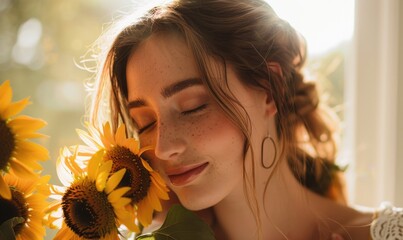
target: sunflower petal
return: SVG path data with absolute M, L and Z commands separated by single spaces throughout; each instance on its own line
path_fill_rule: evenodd
M 10 163 L 11 169 L 13 173 L 19 177 L 24 178 L 37 178 L 37 176 L 31 169 L 27 168 L 24 164 L 19 161 L 15 159 L 11 159 L 9 163 Z
M 150 187 L 149 192 L 147 196 L 149 199 L 154 209 L 158 211 L 162 211 L 162 206 L 161 204 L 158 196 L 154 189 L 154 187 Z
M 139 232 L 139 228 L 138 227 L 134 222 L 135 217 L 133 213 L 121 208 L 122 209 L 115 209 L 115 213 L 119 221 L 126 226 L 129 230 L 137 233 Z
M 98 174 L 96 180 L 96 187 L 98 191 L 103 191 L 105 188 L 107 179 L 108 179 L 110 171 L 111 171 L 113 163 L 113 161 L 106 161 L 101 164 L 98 170 Z
M 11 81 L 7 80 L 5 82 L 0 85 L 0 115 L 3 115 L 4 109 L 5 111 L 7 107 L 7 105 L 8 107 L 12 100 L 12 90 L 10 86 L 10 82 Z
M 104 136 L 101 140 L 106 148 L 108 148 L 115 143 L 114 138 L 112 134 L 111 127 L 109 123 L 110 122 L 106 122 L 103 128 L 103 136 Z
M 149 173 L 151 174 L 152 178 L 154 178 L 155 182 L 161 186 L 164 187 L 166 186 L 165 182 L 159 174 L 160 173 L 154 172 Z
M 168 200 L 169 198 L 168 190 L 166 186 L 162 186 L 156 182 L 156 180 L 152 177 L 151 176 L 151 180 L 153 184 L 156 189 L 155 190 L 157 194 L 159 197 L 160 198 L 164 200 Z
M 139 150 L 138 155 L 140 156 L 145 152 L 151 150 L 152 150 L 155 148 L 151 146 L 146 146 L 144 147 L 143 147 Z
M 120 201 L 115 202 L 112 204 L 114 208 L 122 208 L 131 203 L 132 200 L 130 198 L 122 197 L 118 200 Z
M 54 238 L 54 240 L 58 240 L 69 239 L 71 240 L 76 239 L 75 235 L 67 226 L 63 226 L 57 233 Z
M 130 190 L 130 187 L 124 187 L 120 188 L 116 190 L 115 190 L 108 195 L 108 201 L 113 204 L 114 203 L 115 203 L 125 194 Z
M 27 160 L 45 160 L 49 159 L 49 154 L 48 150 L 44 147 L 36 143 L 24 140 L 22 141 L 18 141 L 17 143 L 17 147 L 18 151 L 16 154 L 16 158 L 17 158 L 22 161 Z
M 40 119 L 34 118 L 27 116 L 21 115 L 23 116 L 18 116 L 13 119 L 8 123 L 13 129 L 16 133 L 23 132 L 32 132 L 40 129 L 47 125 L 48 124 L 44 121 Z
M 118 142 L 123 142 L 126 138 L 126 129 L 124 124 L 121 124 L 118 128 L 115 135 L 115 141 Z
M 11 193 L 10 189 L 8 185 L 4 180 L 2 176 L 0 174 L 0 196 L 5 199 L 10 200 L 12 196 Z
M 138 203 L 138 218 L 140 222 L 143 226 L 148 226 L 151 222 L 152 220 L 152 216 L 153 210 L 150 206 L 152 205 L 149 202 L 147 197 L 146 197 Z
M 126 172 L 126 170 L 127 169 L 123 168 L 113 174 L 108 180 L 106 184 L 105 191 L 108 194 L 116 188 L 120 182 Z
M 148 163 L 142 159 L 141 160 L 141 161 L 143 165 L 149 172 L 153 172 L 154 171 Z
M 99 165 L 101 162 L 103 158 L 104 154 L 104 150 L 102 149 L 95 153 L 91 158 L 88 164 L 88 177 L 93 180 L 95 180 L 98 173 Z
M 8 106 L 3 112 L 3 117 L 6 118 L 6 119 L 19 113 L 29 104 L 30 104 L 29 99 L 30 98 L 25 98 L 17 102 L 11 103 Z
M 17 160 L 20 160 L 22 162 L 29 168 L 31 168 L 33 170 L 43 170 L 43 166 L 39 163 L 36 161 L 31 160 L 27 161 L 22 160 L 22 161 L 21 160 L 20 158 L 16 157 Z

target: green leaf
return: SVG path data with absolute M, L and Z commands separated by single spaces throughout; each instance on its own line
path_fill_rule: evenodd
M 6 239 L 11 240 L 15 239 L 14 227 L 19 224 L 24 222 L 24 218 L 20 217 L 13 217 L 15 218 L 7 219 L 9 220 L 3 222 L 0 226 L 0 239 Z
M 199 217 L 192 212 L 186 209 L 180 205 L 173 205 L 170 209 L 168 213 L 165 221 L 161 228 L 151 233 L 138 236 L 135 240 L 215 240 L 214 234 L 207 224 L 202 221 Z

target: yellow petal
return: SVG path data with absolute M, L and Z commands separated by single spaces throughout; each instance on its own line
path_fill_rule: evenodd
M 18 141 L 16 146 L 17 150 L 16 156 L 19 160 L 23 161 L 28 160 L 26 161 L 33 160 L 45 160 L 49 159 L 49 154 L 48 150 L 44 147 L 36 143 L 28 141 L 22 140 L 24 141 Z
M 144 147 L 143 147 L 139 150 L 138 155 L 140 156 L 145 152 L 151 150 L 152 150 L 155 148 L 151 146 L 146 146 Z
M 3 111 L 6 110 L 7 106 L 11 103 L 12 97 L 12 89 L 11 89 L 9 80 L 6 80 L 5 82 L 0 85 L 0 115 L 2 115 Z
M 113 163 L 114 162 L 110 160 L 102 163 L 101 164 L 98 170 L 98 174 L 96 180 L 96 187 L 98 191 L 103 191 L 105 188 L 106 182 L 109 176 Z
M 63 226 L 57 233 L 54 238 L 54 240 L 60 240 L 67 239 L 71 240 L 76 239 L 76 237 L 74 233 L 66 226 Z
M 153 170 L 149 164 L 145 161 L 142 159 L 141 160 L 141 161 L 143 165 L 149 172 L 153 172 Z
M 104 150 L 102 149 L 101 149 L 93 155 L 89 161 L 88 168 L 88 176 L 91 180 L 95 180 L 98 173 L 99 165 L 103 158 L 104 154 Z
M 148 197 L 150 202 L 151 202 L 154 209 L 158 211 L 162 211 L 162 206 L 161 204 L 158 196 L 154 189 L 154 187 L 150 187 L 149 192 L 147 196 Z
M 129 149 L 132 153 L 137 154 L 140 156 L 139 151 L 139 142 L 136 140 L 132 138 L 129 138 L 124 141 L 123 146 L 124 146 Z
M 113 192 L 108 195 L 108 201 L 111 203 L 115 203 L 125 194 L 130 190 L 130 187 L 123 187 L 118 189 L 113 191 Z
M 151 174 L 152 178 L 154 178 L 154 179 L 156 183 L 157 184 L 164 188 L 166 187 L 165 181 L 162 178 L 159 174 L 160 173 L 154 172 L 149 173 Z
M 153 176 L 152 178 L 151 176 L 151 181 L 153 184 L 155 188 L 155 192 L 157 193 L 158 197 L 164 200 L 168 200 L 169 198 L 168 192 L 168 188 L 164 185 L 162 186 L 157 182 L 156 181 Z
M 16 133 L 22 131 L 27 132 L 32 132 L 40 129 L 47 125 L 48 124 L 44 121 L 40 119 L 34 118 L 27 116 L 17 116 L 8 123 L 13 129 Z
M 22 132 L 18 134 L 17 133 L 17 137 L 21 139 L 25 139 L 42 138 L 46 138 L 49 136 L 44 134 L 32 132 Z
M 19 113 L 29 104 L 30 104 L 29 99 L 28 97 L 17 102 L 12 103 L 5 109 L 3 113 L 3 117 L 6 118 L 6 119 Z
M 131 203 L 132 200 L 130 198 L 124 197 L 122 197 L 119 199 L 120 200 L 112 204 L 114 208 L 122 208 Z
M 124 224 L 129 230 L 137 233 L 139 232 L 139 228 L 138 227 L 135 223 L 135 218 L 133 213 L 128 211 L 124 209 L 115 209 L 115 212 L 120 223 Z
M 43 168 L 41 164 L 36 161 L 32 160 L 20 160 L 20 158 L 16 156 L 15 158 L 20 161 L 26 166 L 31 169 L 36 171 L 39 170 L 43 170 Z
M 96 180 L 96 187 L 99 192 L 103 191 L 105 189 L 106 181 L 108 177 L 109 174 L 105 172 L 100 172 L 97 177 Z
M 124 175 L 127 169 L 123 168 L 113 174 L 108 180 L 106 184 L 105 191 L 108 194 L 116 188 L 120 182 Z
M 152 215 L 153 211 L 151 207 L 151 203 L 149 202 L 147 197 L 146 197 L 138 203 L 138 218 L 141 224 L 146 227 L 147 226 L 151 223 L 152 219 Z
M 103 130 L 103 136 L 105 137 L 101 138 L 101 139 L 105 147 L 108 148 L 112 146 L 115 143 L 114 140 L 111 129 L 109 122 L 108 122 L 104 125 Z
M 11 91 L 10 82 L 10 80 L 6 80 L 1 84 L 0 85 L 0 97 L 3 97 L 4 94 L 5 96 L 7 91 Z M 11 102 L 11 98 L 10 96 L 10 100 Z
M 10 200 L 11 200 L 12 194 L 11 196 L 11 192 L 7 183 L 6 183 L 0 173 L 0 196 L 5 199 Z
M 117 143 L 122 142 L 126 139 L 126 129 L 124 124 L 121 124 L 118 128 L 115 135 L 115 140 Z
M 31 169 L 27 168 L 24 164 L 19 161 L 15 159 L 10 159 L 10 163 L 11 169 L 12 172 L 19 177 L 24 178 L 37 178 L 37 176 Z
M 52 203 L 45 209 L 44 208 L 44 213 L 49 213 L 57 211 L 61 206 L 61 201 L 57 201 Z

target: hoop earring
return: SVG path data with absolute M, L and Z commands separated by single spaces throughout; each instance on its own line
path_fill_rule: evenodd
M 277 148 L 275 143 L 273 139 L 270 135 L 263 137 L 263 139 L 261 145 L 261 164 L 263 168 L 268 169 L 272 168 L 276 160 L 277 152 Z M 265 165 L 263 157 L 264 148 L 264 144 L 268 138 L 273 145 L 274 149 L 274 156 L 273 161 L 268 165 L 269 166 Z

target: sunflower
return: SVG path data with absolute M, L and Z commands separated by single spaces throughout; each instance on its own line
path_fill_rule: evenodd
M 50 177 L 46 176 L 39 178 L 28 180 L 19 178 L 12 174 L 6 174 L 2 177 L 10 190 L 12 198 L 8 199 L 0 197 L 0 225 L 7 220 L 15 217 L 19 217 L 23 218 L 23 222 L 16 225 L 13 229 L 17 240 L 28 239 L 42 239 L 45 235 L 45 229 L 42 224 L 42 220 L 44 215 L 43 210 L 49 204 L 46 200 L 49 195 L 49 189 L 47 183 Z
M 162 210 L 161 200 L 165 200 L 169 199 L 168 193 L 168 189 L 164 181 L 158 173 L 152 169 L 150 165 L 145 160 L 141 158 L 141 154 L 146 151 L 152 149 L 148 147 L 140 149 L 139 142 L 135 138 L 126 138 L 126 129 L 124 124 L 120 125 L 114 134 L 108 122 L 103 125 L 102 131 L 88 124 L 88 132 L 81 130 L 77 130 L 80 137 L 87 145 L 82 147 L 83 156 L 90 155 L 96 152 L 102 151 L 104 153 L 103 157 L 104 161 L 113 160 L 112 173 L 123 169 L 127 170 L 119 186 L 127 186 L 131 188 L 124 196 L 130 198 L 131 202 L 130 206 L 135 213 L 139 221 L 142 226 L 147 226 L 151 223 L 154 210 L 158 211 Z
M 50 186 L 53 194 L 51 197 L 59 200 L 50 205 L 45 211 L 45 224 L 52 228 L 56 227 L 60 228 L 54 239 L 118 239 L 119 231 L 119 227 L 123 224 L 131 231 L 138 232 L 139 230 L 135 224 L 135 217 L 132 211 L 125 208 L 131 200 L 122 196 L 130 190 L 129 186 L 119 188 L 118 185 L 125 173 L 125 169 L 116 172 L 111 175 L 112 161 L 102 161 L 103 151 L 96 152 L 89 161 L 87 169 L 83 169 L 75 162 L 77 154 L 77 148 L 72 152 L 67 148 L 63 148 L 58 161 L 63 167 L 57 169 L 73 176 L 71 183 L 64 187 Z
M 32 178 L 38 175 L 32 170 L 40 170 L 42 169 L 41 165 L 36 161 L 41 160 L 45 160 L 49 158 L 49 154 L 46 148 L 33 142 L 28 141 L 29 138 L 35 138 L 44 137 L 44 135 L 34 132 L 47 124 L 44 121 L 26 116 L 14 116 L 21 112 L 29 103 L 29 99 L 26 98 L 16 102 L 11 102 L 12 98 L 12 90 L 10 86 L 9 81 L 5 81 L 0 87 L 0 172 L 0 196 L 6 199 L 11 200 L 12 194 L 3 177 L 2 178 L 3 173 L 11 172 L 17 176 L 23 178 Z

